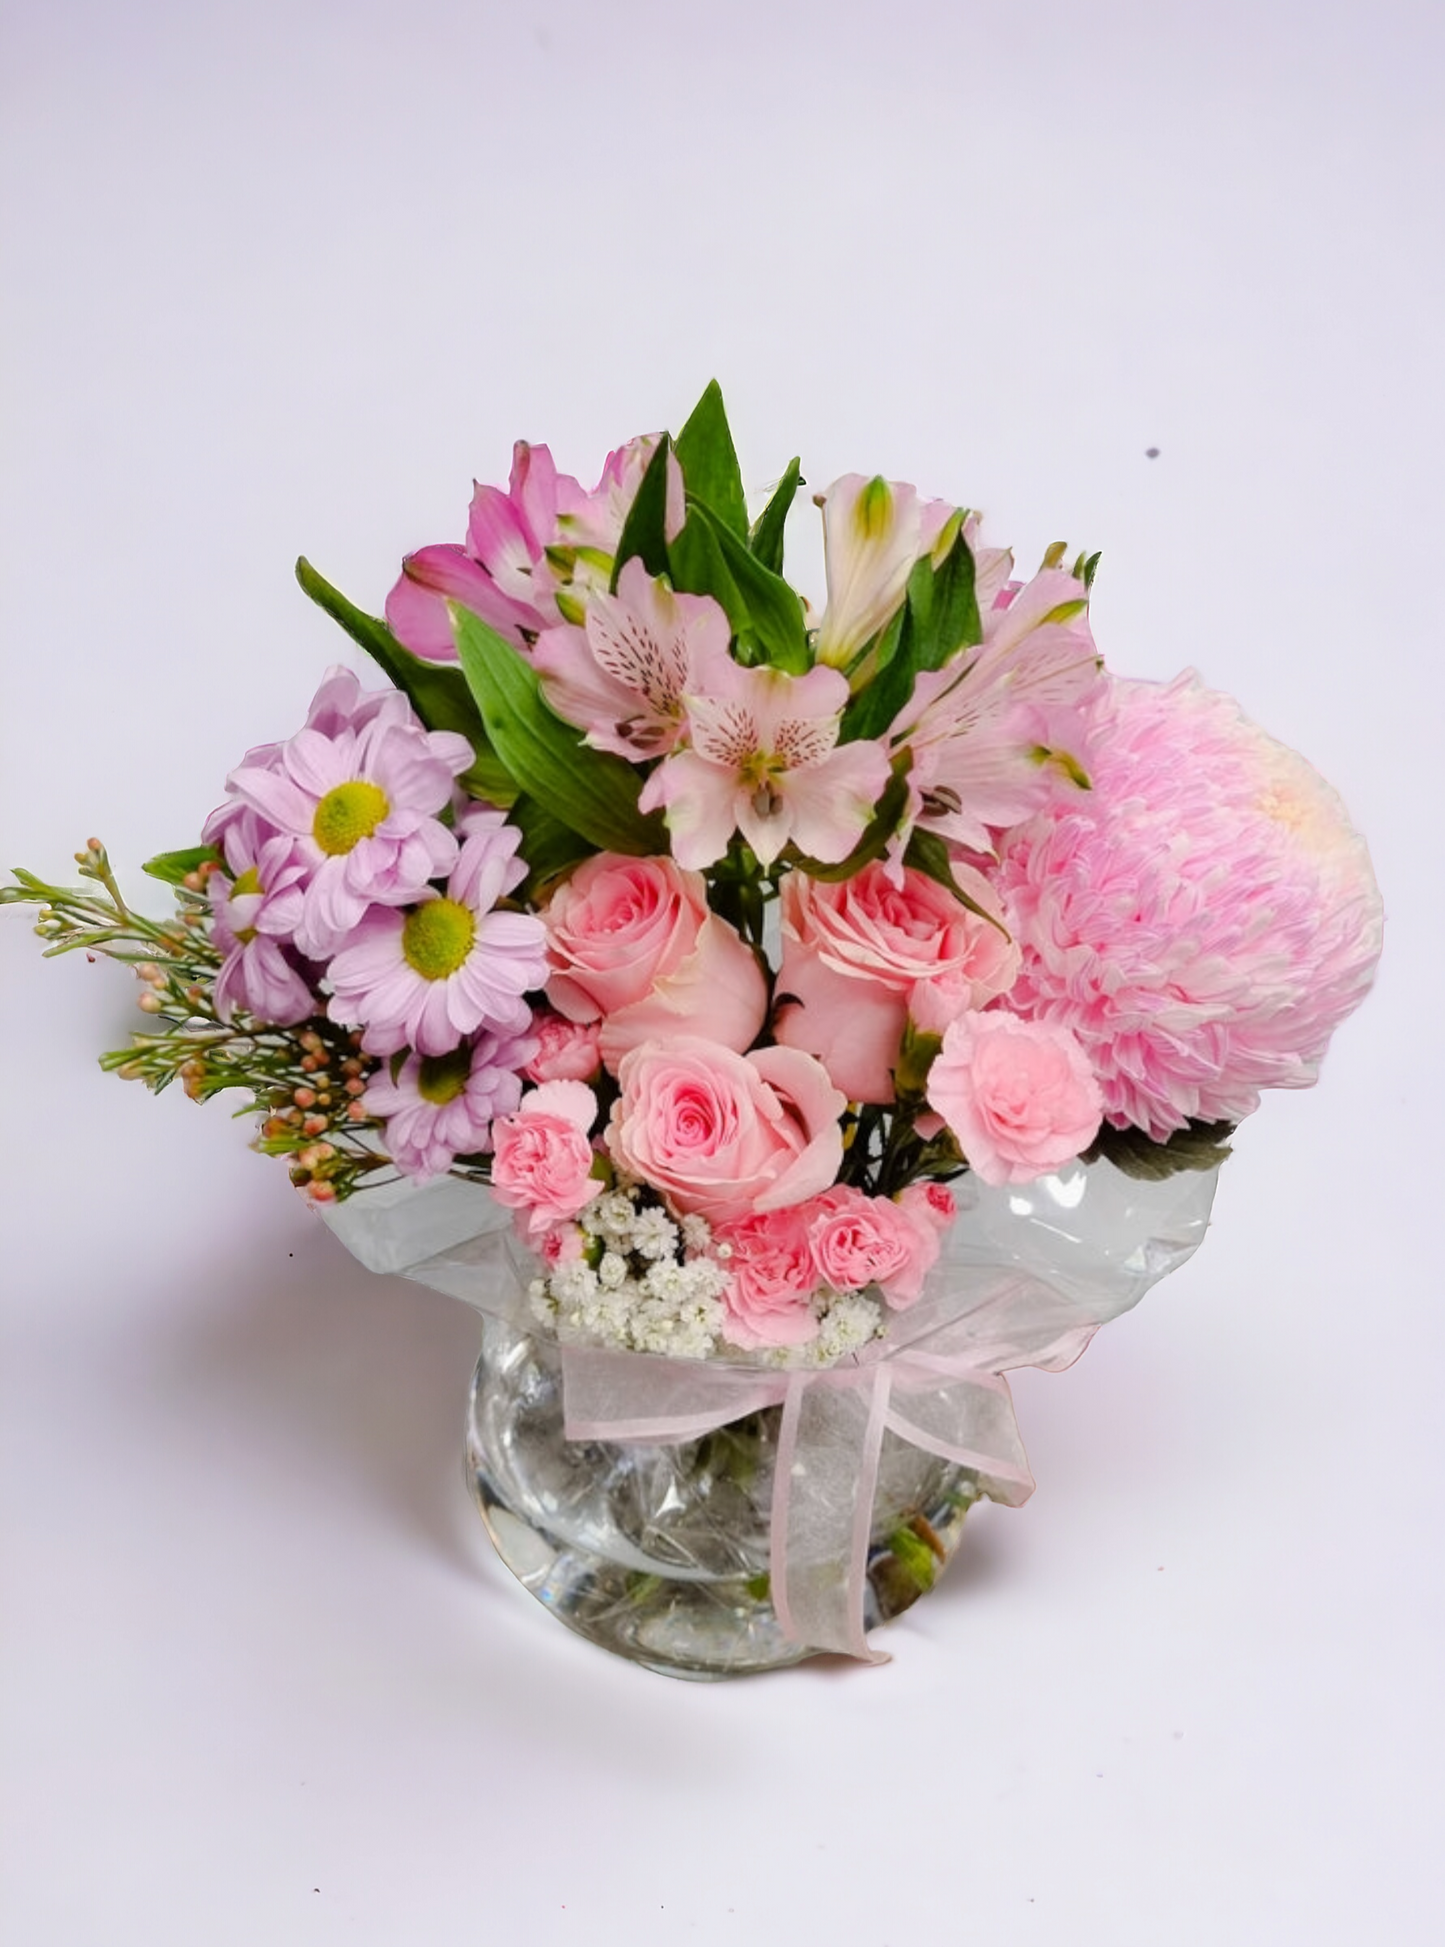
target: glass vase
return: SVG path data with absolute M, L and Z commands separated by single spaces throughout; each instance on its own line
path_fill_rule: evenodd
M 966 1177 L 956 1188 L 960 1210 L 919 1304 L 890 1318 L 888 1338 L 818 1380 L 836 1405 L 815 1416 L 811 1437 L 789 1446 L 780 1497 L 778 1460 L 785 1412 L 776 1389 L 790 1382 L 764 1357 L 725 1364 L 607 1355 L 622 1362 L 633 1402 L 719 1376 L 734 1386 L 758 1378 L 769 1402 L 690 1431 L 683 1411 L 665 1439 L 567 1437 L 569 1356 L 529 1313 L 525 1289 L 538 1267 L 484 1187 L 453 1179 L 367 1188 L 325 1219 L 368 1269 L 401 1274 L 467 1301 L 482 1313 L 483 1341 L 468 1401 L 465 1474 L 496 1549 L 523 1587 L 575 1633 L 652 1670 L 697 1680 L 754 1673 L 794 1664 L 818 1650 L 774 1602 L 781 1558 L 775 1524 L 808 1501 L 824 1536 L 840 1501 L 853 1535 L 848 1564 L 813 1560 L 808 1572 L 847 1586 L 852 1654 L 866 1654 L 861 1634 L 893 1619 L 930 1591 L 959 1547 L 967 1514 L 981 1497 L 1020 1502 L 1031 1489 L 1002 1373 L 1029 1364 L 1057 1370 L 1073 1361 L 1099 1325 L 1129 1308 L 1198 1247 L 1209 1219 L 1217 1171 L 1138 1182 L 1103 1162 L 997 1190 Z M 902 1419 L 880 1414 L 866 1478 L 839 1437 L 836 1401 L 855 1380 L 862 1414 L 883 1366 L 894 1375 L 893 1397 L 914 1402 Z M 976 1393 L 987 1413 L 938 1418 L 938 1406 Z M 969 1465 L 963 1451 L 980 1443 L 989 1451 Z
M 573 1630 L 605 1648 L 663 1673 L 706 1680 L 792 1665 L 813 1652 L 784 1634 L 770 1596 L 770 1549 L 776 1461 L 782 1408 L 770 1405 L 694 1439 L 663 1445 L 566 1438 L 559 1347 L 500 1319 L 487 1318 L 470 1397 L 466 1444 L 468 1478 L 496 1550 L 524 1587 Z M 865 1629 L 889 1621 L 929 1590 L 960 1542 L 965 1515 L 981 1494 L 977 1475 L 885 1433 L 879 1462 L 863 1595 Z

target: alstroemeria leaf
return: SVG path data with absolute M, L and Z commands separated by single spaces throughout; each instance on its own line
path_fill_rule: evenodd
M 749 538 L 750 551 L 767 569 L 781 576 L 784 562 L 784 541 L 786 522 L 800 486 L 804 484 L 798 457 L 794 457 L 785 470 L 766 506 L 753 526 Z
M 687 490 L 708 505 L 727 528 L 741 538 L 747 538 L 747 515 L 741 473 L 720 388 L 712 379 L 676 439 L 675 448 Z
M 1160 1143 L 1133 1126 L 1121 1130 L 1105 1122 L 1094 1142 L 1081 1158 L 1086 1164 L 1105 1158 L 1124 1174 L 1138 1180 L 1161 1180 L 1185 1170 L 1201 1171 L 1219 1167 L 1232 1151 L 1228 1140 L 1237 1125 L 1227 1120 L 1213 1121 L 1193 1120 Z
M 517 796 L 517 783 L 490 745 L 481 718 L 460 667 L 417 657 L 400 642 L 384 622 L 361 611 L 324 578 L 303 556 L 296 562 L 296 578 L 307 595 L 345 630 L 408 698 L 427 729 L 457 732 L 466 738 L 474 750 L 474 763 L 459 781 L 470 794 L 505 808 Z
M 519 897 L 534 900 L 551 881 L 593 853 L 590 842 L 566 824 L 543 804 L 523 793 L 509 810 L 509 821 L 517 825 L 523 834 L 522 855 L 530 868 L 528 877 L 519 890 Z
M 669 576 L 675 589 L 684 593 L 710 596 L 724 609 L 734 636 L 746 632 L 751 626 L 750 614 L 746 603 L 724 561 L 717 528 L 708 522 L 704 515 L 689 504 L 687 521 L 669 548 Z
M 1001 921 L 963 890 L 953 874 L 947 846 L 936 834 L 915 829 L 911 835 L 903 857 L 905 865 L 920 872 L 948 890 L 966 909 L 989 922 L 1007 938 L 1008 934 Z
M 667 851 L 666 830 L 659 815 L 644 817 L 636 807 L 643 776 L 623 759 L 585 746 L 579 731 L 556 715 L 545 701 L 537 674 L 517 650 L 471 611 L 452 605 L 453 624 L 461 666 L 492 744 L 525 793 L 597 849 L 642 856 Z
M 711 530 L 730 579 L 747 614 L 746 628 L 756 639 L 767 663 L 791 674 L 806 674 L 811 664 L 801 600 L 787 582 L 767 568 L 706 504 L 688 495 L 688 523 L 700 518 Z M 736 632 L 739 627 L 737 619 L 730 615 Z
M 926 613 L 919 613 L 915 668 L 930 670 L 942 667 L 960 648 L 975 646 L 983 640 L 976 595 L 974 556 L 961 530 L 944 561 L 934 570 Z
M 610 591 L 616 593 L 621 569 L 629 559 L 640 557 L 649 575 L 656 577 L 665 574 L 668 568 L 666 529 L 669 456 L 672 450 L 669 435 L 663 434 L 657 444 L 626 516 L 615 556 Z
M 172 885 L 181 885 L 187 876 L 206 863 L 223 864 L 222 856 L 213 846 L 203 845 L 159 854 L 143 863 L 142 870 L 153 878 Z
M 911 572 L 904 605 L 866 653 L 879 664 L 870 679 L 853 696 L 844 716 L 841 735 L 844 741 L 882 736 L 908 702 L 918 671 L 939 669 L 962 648 L 976 645 L 982 638 L 975 591 L 975 566 L 972 553 L 961 531 L 948 554 L 936 570 L 927 558 L 921 559 Z

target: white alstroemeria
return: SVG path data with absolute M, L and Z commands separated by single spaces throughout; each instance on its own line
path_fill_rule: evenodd
M 913 486 L 850 473 L 834 482 L 820 499 L 823 515 L 828 603 L 818 629 L 816 651 L 819 662 L 845 669 L 859 650 L 886 625 L 903 601 L 908 579 L 919 559 L 933 550 L 956 513 L 946 501 L 925 502 Z

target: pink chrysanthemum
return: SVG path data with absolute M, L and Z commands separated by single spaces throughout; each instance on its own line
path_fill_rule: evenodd
M 408 912 L 373 906 L 329 965 L 327 976 L 334 990 L 328 1010 L 333 1020 L 363 1029 L 362 1045 L 368 1053 L 387 1056 L 408 1047 L 425 1056 L 446 1055 L 481 1027 L 516 1036 L 528 1030 L 532 1014 L 522 995 L 542 987 L 548 975 L 543 922 L 531 914 L 492 910 L 526 875 L 526 864 L 515 857 L 521 835 L 499 812 L 478 813 L 468 820 L 468 833 L 444 894 L 431 891 Z
M 1306 761 L 1245 719 L 1233 699 L 1205 689 L 1191 671 L 1168 685 L 1110 680 L 1092 711 L 1093 791 L 1077 810 L 1034 817 L 1005 835 L 997 880 L 1024 960 L 1009 1010 L 1069 1026 L 1083 1043 L 1103 1089 L 1107 1119 L 1163 1139 L 1193 1118 L 1236 1121 L 1258 1107 L 1259 1089 L 1313 1084 L 1330 1035 L 1368 990 L 1380 951 L 1383 911 L 1367 850 L 1335 792 Z
M 522 1084 L 519 1069 L 533 1058 L 537 1044 L 531 1037 L 507 1037 L 485 1032 L 476 1040 L 439 1057 L 410 1056 L 393 1080 L 385 1075 L 369 1083 L 362 1102 L 367 1113 L 383 1120 L 385 1148 L 399 1171 L 421 1180 L 444 1173 L 457 1157 L 491 1151 L 491 1125 L 495 1119 L 510 1115 L 519 1105 Z
M 472 763 L 472 748 L 460 734 L 426 731 L 399 692 L 364 692 L 333 670 L 315 699 L 307 726 L 283 744 L 253 752 L 226 780 L 232 799 L 206 822 L 205 837 L 214 844 L 231 828 L 238 805 L 254 813 L 270 834 L 286 835 L 306 868 L 294 937 L 301 952 L 316 960 L 330 956 L 373 903 L 394 906 L 412 902 L 430 880 L 450 869 L 457 855 L 456 839 L 435 816 L 449 803 L 454 779 Z
M 214 943 L 226 955 L 214 985 L 213 996 L 218 1016 L 227 1022 L 238 1007 L 259 1022 L 280 1026 L 294 1026 L 319 1011 L 320 1004 L 287 952 L 301 911 L 306 867 L 297 856 L 293 841 L 285 836 L 263 836 L 253 815 L 248 812 L 229 824 L 224 836 L 226 860 L 232 876 L 217 870 L 208 881 Z

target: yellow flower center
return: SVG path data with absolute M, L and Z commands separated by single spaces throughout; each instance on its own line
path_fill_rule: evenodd
M 334 787 L 321 798 L 317 805 L 313 821 L 313 838 L 328 856 L 349 853 L 361 839 L 371 836 L 390 811 L 389 802 L 384 792 L 374 783 L 364 780 L 354 780 Z
M 462 1095 L 470 1074 L 471 1050 L 463 1047 L 443 1056 L 421 1058 L 417 1083 L 418 1093 L 428 1102 L 442 1107 Z
M 259 895 L 263 890 L 257 869 L 254 865 L 245 869 L 233 882 L 230 898 Z M 249 945 L 256 936 L 256 929 L 252 927 L 235 928 L 235 937 L 240 945 Z
M 476 929 L 474 915 L 466 906 L 448 898 L 437 898 L 417 907 L 405 920 L 402 935 L 402 950 L 407 963 L 427 980 L 447 979 L 465 963 L 474 942 Z

